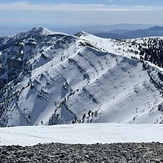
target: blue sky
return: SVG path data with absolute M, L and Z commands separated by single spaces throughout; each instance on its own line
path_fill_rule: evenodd
M 81 1 L 75 0 L 27 0 L 23 1 L 17 0 L 0 0 L 0 24 L 7 26 L 29 26 L 27 25 L 34 26 L 62 26 L 95 25 L 107 25 L 125 23 L 150 24 L 163 24 L 163 0 L 79 0 Z

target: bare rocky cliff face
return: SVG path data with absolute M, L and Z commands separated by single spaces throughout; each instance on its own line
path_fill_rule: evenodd
M 105 39 L 94 36 L 84 32 L 80 32 L 74 36 L 61 33 L 56 33 L 41 27 L 35 28 L 29 31 L 19 33 L 11 37 L 6 37 L 0 38 L 0 126 L 31 125 L 47 124 L 48 125 L 68 123 L 115 122 L 138 123 L 163 123 L 162 99 L 163 79 L 162 59 L 163 53 L 163 37 L 142 38 L 127 40 L 123 40 Z

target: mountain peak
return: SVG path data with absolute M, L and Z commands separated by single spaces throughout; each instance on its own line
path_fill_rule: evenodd
M 34 34 L 47 35 L 55 33 L 53 32 L 48 29 L 44 27 L 36 27 L 32 28 L 29 32 L 29 33 Z
M 54 34 L 54 32 L 53 32 L 48 29 L 44 27 L 35 27 L 31 29 L 31 30 L 23 32 L 16 33 L 16 34 L 10 37 L 9 36 L 7 40 L 6 38 L 6 41 L 12 39 L 15 41 L 18 40 L 28 37 L 35 36 L 46 36 L 52 34 Z
M 78 37 L 85 36 L 89 35 L 89 33 L 82 31 L 79 32 L 74 35 Z
M 154 27 L 149 28 L 149 30 L 158 31 L 163 31 L 163 27 L 158 26 L 154 26 Z

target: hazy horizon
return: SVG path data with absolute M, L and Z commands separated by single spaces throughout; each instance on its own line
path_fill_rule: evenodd
M 28 0 L 23 1 L 17 0 L 1 0 L 0 5 L 0 28 L 1 30 L 0 35 L 13 34 L 14 31 L 17 32 L 21 29 L 24 30 L 28 30 L 33 27 L 44 26 L 42 27 L 51 28 L 62 29 L 69 28 L 70 33 L 72 33 L 71 30 L 76 28 L 76 30 L 80 29 L 91 28 L 104 26 L 108 26 L 116 24 L 135 24 L 158 25 L 163 25 L 163 0 L 152 1 L 154 0 L 129 0 L 88 0 L 83 0 L 79 2 L 75 0 L 57 0 L 53 1 L 49 0 L 34 0 L 36 1 Z M 10 32 L 12 28 L 13 28 L 13 32 Z M 92 30 L 98 30 L 97 28 Z
M 130 30 L 130 31 L 134 30 L 143 29 L 147 29 L 151 27 L 158 26 L 159 26 L 163 27 L 163 24 L 114 24 L 110 25 L 93 25 L 73 26 L 46 26 L 42 25 L 34 26 L 30 25 L 26 26 L 6 26 L 0 25 L 0 37 L 13 35 L 19 32 L 27 31 L 30 30 L 35 27 L 44 27 L 50 30 L 57 32 L 63 32 L 69 34 L 75 34 L 76 32 L 83 31 L 93 33 L 104 32 L 108 32 L 116 30 Z

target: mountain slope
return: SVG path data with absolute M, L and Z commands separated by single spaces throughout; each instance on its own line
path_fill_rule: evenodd
M 142 61 L 140 58 L 141 49 L 138 47 L 144 45 L 144 42 L 151 38 L 147 38 L 140 40 L 131 40 L 119 41 L 111 39 L 102 39 L 84 32 L 79 33 L 74 36 L 68 35 L 61 33 L 55 33 L 43 28 L 35 28 L 30 31 L 24 33 L 20 33 L 9 38 L 1 38 L 1 69 L 0 84 L 1 88 L 0 115 L 0 126 L 28 125 L 51 124 L 97 122 L 115 122 L 138 123 L 163 123 L 162 106 L 162 79 L 163 73 L 162 69 L 147 61 Z M 162 40 L 161 37 L 156 40 Z

